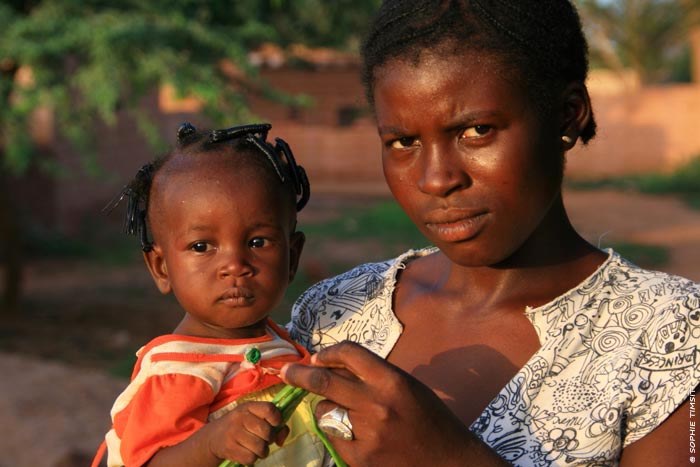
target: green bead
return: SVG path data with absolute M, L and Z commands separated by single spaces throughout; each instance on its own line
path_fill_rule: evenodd
M 259 349 L 256 347 L 252 347 L 246 352 L 245 356 L 246 360 L 254 364 L 256 364 L 260 361 L 261 357 L 261 353 Z

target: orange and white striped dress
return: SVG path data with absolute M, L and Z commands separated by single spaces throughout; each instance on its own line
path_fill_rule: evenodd
M 284 330 L 268 319 L 266 335 L 250 339 L 224 339 L 171 335 L 157 337 L 139 350 L 130 383 L 116 400 L 111 411 L 112 425 L 93 464 L 98 465 L 106 446 L 108 466 L 141 466 L 148 462 L 158 450 L 182 442 L 208 422 L 220 418 L 242 402 L 252 400 L 271 400 L 283 384 L 278 375 L 281 368 L 286 362 L 307 362 L 310 358 L 307 350 L 292 341 Z M 325 452 L 322 443 L 312 432 L 313 398 L 306 398 L 297 409 L 289 422 L 290 432 L 283 449 L 271 444 L 269 456 L 255 465 L 285 465 L 320 466 Z M 260 359 L 255 363 L 246 360 L 245 355 L 252 349 L 259 351 Z

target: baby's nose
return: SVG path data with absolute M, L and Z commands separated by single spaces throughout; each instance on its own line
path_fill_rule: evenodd
M 219 268 L 219 276 L 221 277 L 250 275 L 253 270 L 247 255 L 242 252 L 237 251 L 233 251 L 228 253 L 223 254 L 221 264 Z

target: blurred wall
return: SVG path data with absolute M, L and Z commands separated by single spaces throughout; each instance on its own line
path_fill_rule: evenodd
M 641 87 L 630 75 L 618 75 L 602 71 L 592 73 L 588 84 L 598 125 L 598 136 L 587 146 L 579 146 L 568 155 L 567 167 L 568 175 L 573 178 L 592 178 L 658 171 L 667 172 L 700 155 L 700 83 L 679 84 Z
M 326 191 L 367 192 L 386 192 L 381 169 L 380 147 L 374 126 L 365 106 L 362 86 L 359 81 L 357 63 L 311 69 L 271 68 L 262 70 L 262 76 L 279 89 L 294 93 L 301 92 L 313 98 L 315 105 L 309 108 L 295 108 L 271 103 L 255 97 L 250 98 L 251 107 L 262 119 L 273 123 L 272 136 L 280 136 L 290 143 L 296 157 L 307 170 L 315 193 Z M 574 178 L 591 178 L 654 171 L 667 171 L 700 154 L 700 83 L 643 88 L 627 76 L 593 73 L 590 83 L 590 90 L 599 128 L 599 136 L 586 147 L 579 146 L 568 155 L 567 176 Z M 124 117 L 112 128 L 98 128 L 99 164 L 105 169 L 102 176 L 95 178 L 83 176 L 71 147 L 59 140 L 54 146 L 57 159 L 73 169 L 70 174 L 57 180 L 43 203 L 50 205 L 35 212 L 52 212 L 51 226 L 67 233 L 74 233 L 86 224 L 105 222 L 101 209 L 133 176 L 140 167 L 155 156 L 129 119 Z M 144 101 L 144 111 L 151 113 L 157 122 L 166 141 L 172 145 L 177 124 L 185 120 L 201 123 L 196 103 L 191 101 L 177 102 L 165 91 Z M 122 222 L 120 214 L 111 216 L 112 222 Z

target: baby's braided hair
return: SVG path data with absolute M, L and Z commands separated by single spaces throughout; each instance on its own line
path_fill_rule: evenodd
M 111 211 L 126 197 L 128 199 L 124 229 L 127 234 L 138 236 L 143 252 L 152 251 L 153 245 L 148 233 L 147 216 L 151 186 L 156 174 L 176 153 L 195 154 L 215 150 L 223 144 L 234 144 L 236 149 L 251 149 L 263 155 L 283 185 L 287 183 L 293 188 L 296 199 L 295 204 L 297 212 L 304 208 L 310 198 L 310 185 L 304 168 L 297 164 L 289 145 L 280 138 L 275 138 L 275 144 L 268 142 L 267 137 L 271 125 L 266 123 L 242 125 L 224 129 L 208 131 L 198 131 L 191 123 L 185 122 L 177 129 L 177 148 L 166 155 L 158 158 L 140 168 L 134 178 L 105 209 Z
M 362 75 L 369 104 L 374 105 L 373 89 L 376 70 L 391 59 L 408 59 L 417 63 L 423 51 L 433 52 L 445 56 L 467 50 L 481 50 L 495 53 L 520 72 L 519 77 L 541 112 L 545 111 L 562 87 L 573 81 L 585 82 L 588 71 L 588 48 L 577 11 L 569 0 L 384 0 L 362 47 L 363 66 Z M 592 117 L 581 135 L 583 142 L 587 142 L 595 135 L 596 125 Z

